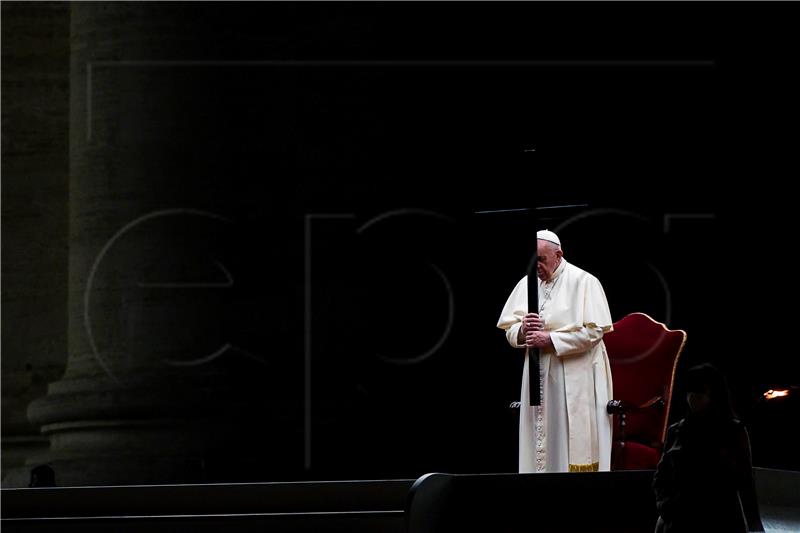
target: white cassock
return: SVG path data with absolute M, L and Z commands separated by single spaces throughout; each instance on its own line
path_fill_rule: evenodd
M 545 330 L 550 332 L 554 348 L 540 349 L 540 407 L 530 407 L 528 355 L 526 350 L 520 398 L 519 473 L 543 472 L 609 471 L 612 437 L 612 421 L 606 410 L 607 402 L 613 398 L 610 367 L 602 335 L 612 329 L 612 322 L 605 294 L 598 279 L 585 271 L 568 263 L 563 259 L 549 282 L 539 281 L 539 314 L 545 321 Z M 497 326 L 505 331 L 508 341 L 515 348 L 526 347 L 517 343 L 521 322 L 528 309 L 526 276 L 517 284 L 506 303 Z

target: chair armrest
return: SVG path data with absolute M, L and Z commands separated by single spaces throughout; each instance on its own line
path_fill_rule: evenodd
M 625 414 L 633 412 L 639 412 L 654 408 L 664 408 L 665 402 L 661 396 L 657 396 L 638 406 L 622 400 L 612 400 L 607 403 L 607 410 L 608 414 Z

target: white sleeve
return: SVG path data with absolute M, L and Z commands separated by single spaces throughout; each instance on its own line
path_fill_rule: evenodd
M 569 331 L 551 331 L 550 333 L 552 342 L 556 353 L 559 357 L 585 352 L 602 339 L 603 333 L 603 328 L 592 324 L 588 324 L 577 329 Z
M 497 327 L 504 330 L 506 335 L 507 340 L 512 347 L 517 348 L 525 348 L 524 344 L 520 345 L 517 342 L 519 331 L 522 324 L 522 320 L 527 311 L 527 278 L 523 277 L 517 284 L 507 300 L 497 324 Z
M 506 338 L 510 345 L 514 348 L 524 348 L 527 346 L 524 344 L 518 344 L 518 338 L 520 329 L 522 325 L 521 320 L 509 327 L 506 331 Z

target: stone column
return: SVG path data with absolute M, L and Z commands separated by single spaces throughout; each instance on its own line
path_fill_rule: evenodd
M 32 400 L 46 393 L 47 383 L 56 379 L 64 372 L 67 348 L 67 295 L 68 183 L 69 3 L 11 3 L 2 3 L 2 124 L 2 210 L 2 468 L 3 486 L 28 485 L 28 475 L 26 469 L 6 480 L 8 472 L 22 465 L 26 458 L 47 448 L 48 440 L 26 419 L 26 408 Z
M 245 288 L 233 263 L 240 262 L 242 250 L 232 250 L 241 208 L 238 196 L 229 193 L 225 174 L 212 173 L 197 163 L 213 149 L 217 133 L 208 130 L 225 111 L 223 101 L 198 114 L 198 103 L 215 94 L 197 83 L 197 69 L 169 63 L 180 58 L 201 59 L 215 40 L 200 30 L 217 22 L 194 12 L 200 8 L 178 4 L 102 3 L 74 3 L 71 21 L 69 270 L 69 358 L 64 376 L 49 385 L 48 394 L 29 405 L 29 417 L 51 441 L 48 453 L 28 459 L 28 464 L 51 463 L 59 485 L 159 483 L 239 479 L 236 468 L 263 472 L 263 455 L 271 453 L 269 436 L 276 440 L 273 412 L 282 408 L 271 399 L 263 353 L 252 353 L 231 339 L 236 313 L 231 306 Z

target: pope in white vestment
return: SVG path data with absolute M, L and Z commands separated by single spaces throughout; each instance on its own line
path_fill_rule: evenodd
M 519 456 L 519 473 L 609 471 L 612 437 L 612 421 L 606 410 L 607 402 L 613 398 L 610 366 L 602 336 L 612 329 L 612 320 L 603 288 L 596 277 L 566 261 L 560 247 L 560 241 L 554 233 L 545 230 L 537 233 L 540 263 L 538 281 L 539 304 L 538 317 L 528 314 L 527 289 L 527 276 L 520 280 L 509 297 L 498 322 L 498 327 L 505 330 L 509 344 L 515 348 L 526 348 L 526 335 L 531 329 L 538 330 L 531 339 L 541 339 L 540 357 L 540 406 L 530 406 L 528 354 L 526 349 L 520 399 Z M 522 334 L 523 320 L 527 320 Z

